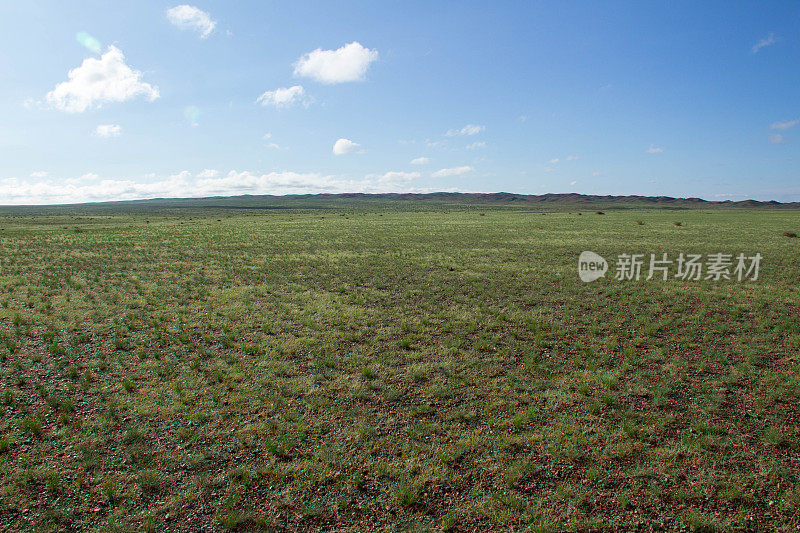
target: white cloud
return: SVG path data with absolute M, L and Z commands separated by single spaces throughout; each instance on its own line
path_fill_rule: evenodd
M 184 4 L 171 8 L 166 11 L 166 15 L 170 23 L 183 30 L 189 29 L 197 31 L 203 39 L 207 38 L 213 31 L 216 25 L 216 21 L 212 20 L 209 14 L 196 7 Z
M 480 142 L 475 142 L 468 145 L 466 147 L 467 150 L 471 150 L 482 149 L 486 147 L 486 143 L 482 141 L 478 141 Z
M 203 179 L 213 178 L 219 175 L 218 171 L 214 169 L 205 169 L 195 175 L 199 178 L 205 178 Z
M 751 48 L 751 53 L 754 54 L 758 52 L 763 48 L 770 46 L 776 42 L 775 34 L 771 33 L 768 36 L 762 39 Z
M 439 178 L 464 175 L 471 172 L 474 170 L 472 166 L 459 166 L 461 167 L 444 168 L 434 172 L 430 176 L 434 178 Z
M 655 146 L 651 144 L 649 148 L 646 151 L 646 153 L 651 154 L 658 154 L 663 152 L 663 149 L 658 147 L 653 147 Z
M 35 178 L 43 178 L 48 176 L 48 172 L 46 171 L 34 171 L 30 173 L 30 177 Z
M 486 126 L 469 124 L 459 129 L 451 129 L 446 132 L 446 136 L 470 136 L 475 135 L 484 131 Z
M 274 142 L 266 142 L 265 145 L 267 148 L 279 150 L 284 149 L 288 149 L 282 147 L 276 143 Z M 262 138 L 265 141 L 269 141 L 272 137 L 271 133 L 267 132 L 269 133 L 264 134 Z
M 383 174 L 367 174 L 364 178 L 371 179 L 375 179 L 382 183 L 398 183 L 409 182 L 421 178 L 421 174 L 417 172 L 390 171 Z
M 566 161 L 571 161 L 580 159 L 579 158 L 579 156 L 575 155 L 571 155 L 566 157 Z
M 424 165 L 429 163 L 430 159 L 426 157 L 417 157 L 419 158 L 415 158 L 410 161 L 410 164 L 415 165 Z
M 360 149 L 360 145 L 348 139 L 340 138 L 335 143 L 333 147 L 333 153 L 336 155 L 340 155 L 352 153 L 363 153 L 363 150 Z
M 770 129 L 775 130 L 786 130 L 790 129 L 799 123 L 800 123 L 800 119 L 795 119 L 797 120 L 783 121 L 779 122 L 775 122 L 771 124 Z
M 577 183 L 577 181 L 573 181 L 575 180 L 571 181 L 569 185 L 571 186 L 575 186 Z
M 771 134 L 769 137 L 769 142 L 773 144 L 782 144 L 786 142 L 785 138 L 783 135 L 779 134 Z
M 299 85 L 286 88 L 279 88 L 271 91 L 267 91 L 257 98 L 257 102 L 263 106 L 267 106 L 271 105 L 280 108 L 289 107 L 298 103 L 308 107 L 308 100 L 306 97 L 305 89 Z
M 106 138 L 113 137 L 118 137 L 121 135 L 122 129 L 120 125 L 107 124 L 109 125 L 98 125 L 95 130 L 95 134 L 100 137 L 104 137 Z
M 99 58 L 88 58 L 78 67 L 69 71 L 67 81 L 60 83 L 46 95 L 47 102 L 53 107 L 69 113 L 80 113 L 93 108 L 100 108 L 103 104 L 113 102 L 124 102 L 141 95 L 151 101 L 159 97 L 158 88 L 140 80 L 142 73 L 132 69 L 125 63 L 123 53 L 114 46 L 109 46 L 108 51 Z
M 82 181 L 94 181 L 98 179 L 99 179 L 99 175 L 95 173 L 91 172 L 90 172 L 80 176 L 79 180 Z
M 350 192 L 374 193 L 389 192 L 432 192 L 433 190 L 409 186 L 419 177 L 417 173 L 391 172 L 366 176 L 362 179 L 349 179 L 337 176 L 286 171 L 262 173 L 230 171 L 225 175 L 212 175 L 207 170 L 193 176 L 188 170 L 158 179 L 152 174 L 147 175 L 148 181 L 143 182 L 127 179 L 101 179 L 95 174 L 88 174 L 80 179 L 32 179 L 0 178 L 0 202 L 5 205 L 48 204 L 100 201 L 119 201 L 161 197 L 168 198 L 202 197 L 249 194 L 253 195 L 264 194 L 280 195 L 287 194 L 339 193 Z
M 330 84 L 357 81 L 363 80 L 370 64 L 378 58 L 378 51 L 369 49 L 354 41 L 335 50 L 323 50 L 319 48 L 302 56 L 294 65 L 294 74 L 298 76 L 309 77 L 323 83 Z
M 554 165 L 558 163 L 559 163 L 560 159 L 558 158 L 554 158 L 550 160 L 549 163 Z

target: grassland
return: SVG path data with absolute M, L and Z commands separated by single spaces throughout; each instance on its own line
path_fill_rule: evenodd
M 0 520 L 1 530 L 219 531 L 547 531 L 607 529 L 792 530 L 800 526 L 800 241 L 783 235 L 800 231 L 800 212 L 795 210 L 643 209 L 545 213 L 521 209 L 417 208 L 410 210 L 202 211 L 99 215 L 12 213 L 0 218 Z M 757 282 L 578 280 L 576 258 L 584 249 L 612 258 L 621 253 L 761 253 L 764 258 Z

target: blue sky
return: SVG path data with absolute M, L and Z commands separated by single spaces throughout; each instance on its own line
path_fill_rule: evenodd
M 0 3 L 0 204 L 54 203 L 173 196 L 454 190 L 538 194 L 553 192 L 695 196 L 711 199 L 800 200 L 800 94 L 800 5 L 796 2 L 297 2 L 245 2 L 205 0 L 198 2 L 29 1 Z

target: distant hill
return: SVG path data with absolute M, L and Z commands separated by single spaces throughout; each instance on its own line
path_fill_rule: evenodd
M 710 201 L 699 198 L 678 198 L 663 196 L 637 196 L 588 195 L 573 193 L 530 195 L 503 192 L 491 193 L 471 193 L 438 192 L 434 193 L 387 193 L 377 194 L 355 193 L 287 195 L 249 195 L 222 197 L 192 198 L 161 198 L 144 200 L 74 204 L 55 206 L 10 206 L 0 207 L 0 215 L 51 215 L 61 214 L 172 211 L 220 209 L 229 210 L 246 209 L 261 210 L 368 209 L 391 208 L 397 209 L 518 207 L 538 210 L 655 208 L 676 209 L 710 208 L 793 209 L 800 208 L 800 202 L 782 203 L 774 201 Z

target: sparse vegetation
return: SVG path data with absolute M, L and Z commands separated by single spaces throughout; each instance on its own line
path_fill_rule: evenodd
M 247 530 L 290 531 L 353 530 L 545 531 L 655 528 L 709 530 L 792 530 L 800 527 L 800 480 L 792 465 L 799 464 L 800 320 L 797 255 L 781 232 L 798 224 L 793 210 L 618 209 L 602 204 L 603 219 L 574 216 L 579 208 L 590 214 L 599 206 L 570 206 L 571 211 L 460 205 L 398 204 L 364 207 L 354 203 L 338 208 L 263 210 L 186 209 L 96 213 L 51 210 L 44 216 L 12 211 L 1 217 L 0 320 L 0 480 L 2 523 L 7 530 Z M 576 260 L 583 249 L 611 258 L 620 253 L 762 253 L 759 281 L 617 281 L 612 274 L 586 285 L 577 278 Z M 682 231 L 667 231 L 675 217 L 682 218 Z

